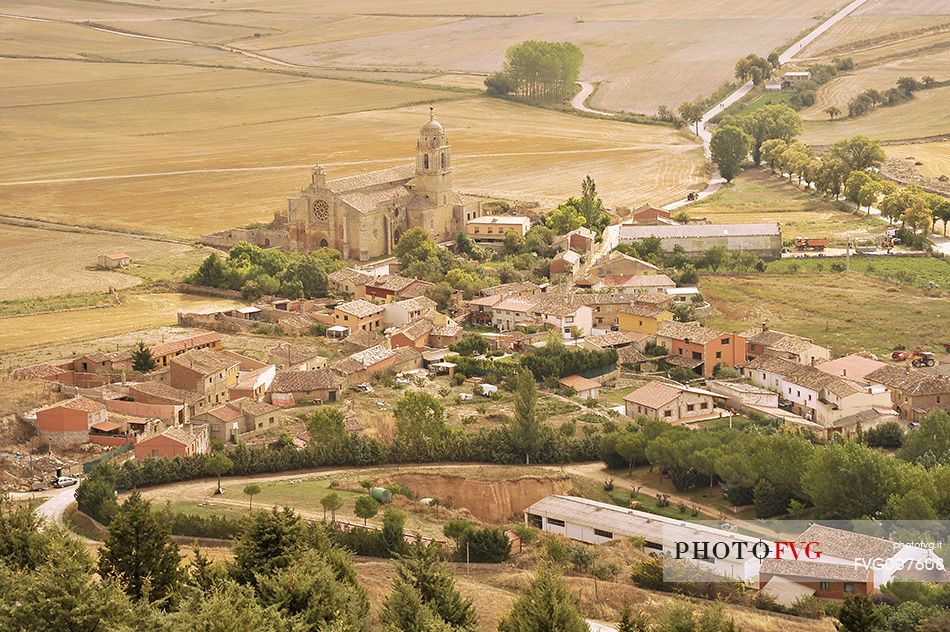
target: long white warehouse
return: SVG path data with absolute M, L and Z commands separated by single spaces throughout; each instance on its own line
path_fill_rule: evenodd
M 681 557 L 714 574 L 746 582 L 757 581 L 761 561 L 750 552 L 751 546 L 764 543 L 771 551 L 775 545 L 771 542 L 705 525 L 676 519 L 578 497 L 566 496 L 547 496 L 525 509 L 525 523 L 545 531 L 564 535 L 572 539 L 592 544 L 599 544 L 626 537 L 642 537 L 646 542 L 645 549 L 675 557 L 679 546 Z M 694 554 L 696 549 L 709 551 L 710 555 L 704 558 Z M 682 552 L 685 546 L 689 547 L 687 554 Z M 714 547 L 718 554 L 712 555 Z

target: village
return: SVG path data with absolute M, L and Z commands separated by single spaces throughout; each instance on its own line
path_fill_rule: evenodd
M 609 3 L 426 6 L 249 0 L 243 3 L 53 0 L 0 13 L 0 66 L 10 74 L 0 132 L 11 148 L 0 167 L 0 506 L 0 628 L 40 632 L 48 629 L 289 632 L 939 632 L 950 629 L 950 256 L 946 101 L 950 12 L 926 2 L 671 3 L 648 7 Z

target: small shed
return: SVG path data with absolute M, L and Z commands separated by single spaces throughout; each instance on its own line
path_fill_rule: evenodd
M 98 267 L 105 269 L 109 269 L 124 268 L 129 266 L 131 262 L 131 257 L 125 253 L 121 252 L 109 252 L 98 255 Z
M 341 325 L 336 325 L 327 328 L 326 333 L 326 337 L 330 339 L 338 340 L 342 340 L 346 338 L 349 334 L 349 328 Z
M 490 397 L 497 393 L 498 389 L 497 385 L 485 384 L 480 384 L 480 391 L 483 396 Z
M 583 399 L 596 399 L 598 395 L 600 384 L 594 381 L 579 375 L 570 375 L 559 380 L 560 384 L 575 391 L 577 395 Z

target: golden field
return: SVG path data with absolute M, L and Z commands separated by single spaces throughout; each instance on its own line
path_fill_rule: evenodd
M 931 76 L 939 81 L 950 78 L 950 48 L 936 52 L 914 55 L 867 67 L 859 67 L 853 71 L 840 74 L 824 85 L 818 87 L 816 105 L 801 111 L 802 118 L 806 120 L 825 120 L 829 117 L 824 111 L 827 107 L 836 106 L 847 116 L 848 103 L 866 89 L 878 89 L 881 93 L 895 86 L 898 79 L 907 75 L 918 79 L 924 76 Z M 896 107 L 915 107 L 914 100 Z M 926 96 L 927 92 L 918 92 L 915 99 Z
M 888 146 L 884 149 L 890 159 L 905 160 L 913 163 L 918 172 L 927 177 L 936 178 L 943 176 L 950 177 L 950 141 L 943 142 Z
M 84 341 L 136 331 L 176 324 L 178 312 L 204 312 L 232 308 L 242 304 L 228 299 L 219 299 L 183 294 L 169 293 L 165 294 L 126 294 L 119 305 L 106 307 L 63 312 L 11 317 L 0 319 L 0 354 L 48 346 L 52 342 L 59 344 Z
M 806 121 L 801 140 L 809 144 L 825 144 L 832 143 L 842 138 L 860 134 L 885 141 L 928 137 L 945 134 L 950 130 L 950 110 L 947 106 L 950 95 L 950 86 L 917 92 L 913 100 L 891 107 L 878 107 L 866 115 L 853 119 L 848 118 L 832 121 Z
M 111 288 L 118 290 L 138 284 L 143 276 L 159 280 L 183 275 L 183 269 L 192 269 L 208 252 L 188 245 L 154 241 L 114 235 L 58 231 L 0 224 L 0 248 L 4 255 L 0 263 L 0 301 L 75 293 L 105 293 Z M 126 253 L 133 259 L 131 274 L 97 269 L 96 262 L 99 254 L 119 251 Z
M 752 0 L 676 0 L 659 4 L 641 0 L 629 3 L 526 0 L 515 5 L 497 0 L 475 5 L 459 0 L 449 0 L 434 10 L 431 3 L 416 0 L 395 5 L 381 0 L 368 0 L 341 5 L 333 0 L 248 0 L 234 6 L 214 0 L 151 0 L 135 3 L 104 3 L 80 0 L 56 0 L 38 8 L 23 0 L 12 0 L 5 5 L 6 13 L 58 21 L 37 27 L 18 25 L 18 29 L 35 28 L 44 33 L 21 54 L 89 54 L 127 61 L 182 61 L 260 67 L 269 64 L 212 47 L 224 45 L 269 56 L 289 63 L 329 71 L 384 71 L 377 78 L 400 79 L 403 72 L 481 74 L 499 69 L 507 47 L 527 39 L 571 40 L 583 49 L 586 59 L 581 78 L 600 85 L 591 102 L 596 107 L 646 113 L 709 93 L 732 77 L 735 60 L 752 51 L 765 52 L 781 45 L 837 8 L 839 3 L 822 0 L 774 0 L 766 5 Z M 98 32 L 71 33 L 86 19 L 102 26 L 186 43 L 157 42 Z M 131 41 L 125 51 L 120 40 Z M 81 50 L 71 43 L 80 40 Z
M 311 164 L 326 164 L 332 178 L 412 160 L 418 127 L 425 121 L 430 101 L 447 127 L 455 156 L 457 186 L 465 191 L 553 203 L 575 193 L 583 176 L 590 173 L 609 203 L 627 205 L 673 200 L 705 179 L 702 155 L 692 136 L 669 128 L 589 119 L 421 85 L 340 81 L 242 69 L 212 69 L 183 66 L 86 63 L 54 60 L 2 60 L 12 79 L 0 98 L 0 137 L 13 139 L 0 161 L 0 214 L 4 214 L 186 237 L 255 221 L 268 221 L 291 193 L 308 182 Z M 119 78 L 109 78 L 113 67 Z

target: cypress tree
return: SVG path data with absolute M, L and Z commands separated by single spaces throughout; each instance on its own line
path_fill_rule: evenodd
M 177 545 L 169 538 L 170 530 L 168 524 L 161 524 L 151 509 L 150 503 L 142 498 L 138 491 L 134 491 L 115 513 L 110 524 L 109 534 L 99 559 L 99 573 L 104 577 L 114 577 L 129 595 L 137 599 L 143 598 L 154 602 L 168 597 L 176 588 L 180 579 L 179 564 L 180 558 Z

